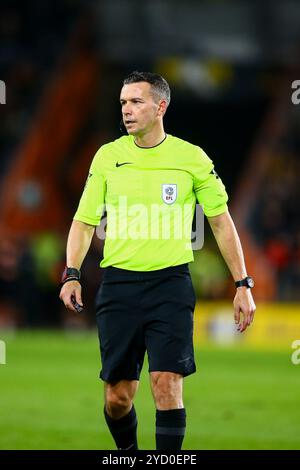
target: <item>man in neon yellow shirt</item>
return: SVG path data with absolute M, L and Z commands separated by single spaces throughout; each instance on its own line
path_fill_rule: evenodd
M 151 386 L 156 408 L 156 449 L 161 450 L 180 450 L 184 436 L 186 417 L 182 394 L 183 377 L 195 372 L 193 344 L 193 316 L 195 297 L 187 264 L 193 260 L 191 231 L 196 201 L 200 203 L 213 231 L 221 252 L 233 276 L 237 289 L 234 301 L 234 317 L 239 331 L 243 332 L 253 321 L 255 306 L 251 293 L 253 282 L 247 274 L 240 241 L 227 207 L 227 196 L 223 183 L 214 170 L 214 165 L 202 149 L 183 140 L 164 133 L 163 118 L 170 101 L 170 90 L 167 82 L 160 75 L 144 72 L 134 72 L 124 80 L 120 98 L 123 119 L 128 135 L 102 146 L 93 159 L 87 181 L 69 233 L 67 248 L 67 265 L 63 276 L 60 297 L 68 309 L 75 311 L 82 308 L 80 277 L 80 269 L 90 245 L 92 237 L 105 209 L 107 214 L 107 224 L 103 259 L 99 265 L 106 270 L 96 299 L 97 317 L 102 364 L 101 377 L 105 383 L 105 418 L 118 449 L 134 450 L 138 448 L 136 435 L 137 419 L 133 403 L 146 350 L 148 355 Z

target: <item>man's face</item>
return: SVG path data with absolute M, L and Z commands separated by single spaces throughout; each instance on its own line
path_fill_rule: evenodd
M 144 135 L 150 131 L 158 121 L 163 114 L 161 103 L 162 101 L 155 100 L 151 90 L 151 85 L 146 82 L 139 82 L 137 83 L 127 84 L 123 86 L 120 96 L 120 101 L 122 109 L 122 115 L 123 121 L 128 133 L 132 135 Z

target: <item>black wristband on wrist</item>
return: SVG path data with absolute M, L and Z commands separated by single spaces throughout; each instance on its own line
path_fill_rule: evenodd
M 65 284 L 67 282 L 72 281 L 76 281 L 80 282 L 81 274 L 80 270 L 76 269 L 77 268 L 68 267 L 66 266 L 63 272 L 61 280 L 61 285 Z
M 239 287 L 245 287 L 250 288 L 254 287 L 254 283 L 253 279 L 249 276 L 248 276 L 243 279 L 235 282 L 235 286 L 238 288 Z

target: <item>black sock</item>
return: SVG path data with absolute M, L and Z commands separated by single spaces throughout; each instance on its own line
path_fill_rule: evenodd
M 186 423 L 186 415 L 185 410 L 183 407 L 182 409 L 162 410 L 156 410 L 156 450 L 180 450 L 181 448 L 184 436 Z
M 109 416 L 104 407 L 104 413 L 107 424 L 112 435 L 115 441 L 118 450 L 138 450 L 137 441 L 137 419 L 135 409 L 133 405 L 129 413 L 121 418 L 119 419 L 114 419 Z

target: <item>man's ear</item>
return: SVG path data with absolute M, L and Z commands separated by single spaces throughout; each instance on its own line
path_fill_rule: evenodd
M 167 109 L 167 101 L 165 100 L 160 100 L 158 110 L 157 112 L 159 116 L 164 116 L 165 113 Z

